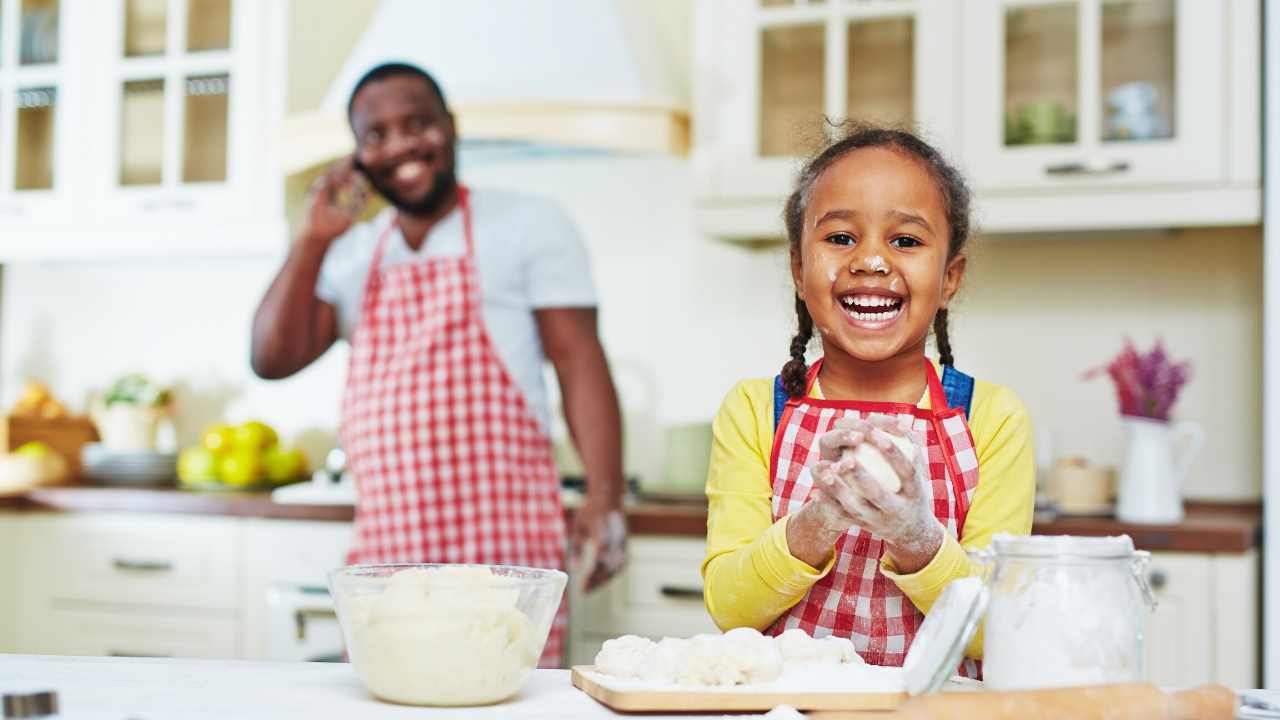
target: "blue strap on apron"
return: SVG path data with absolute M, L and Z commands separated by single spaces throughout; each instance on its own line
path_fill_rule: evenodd
M 944 366 L 941 382 L 948 406 L 952 408 L 964 408 L 966 418 L 971 417 L 971 407 L 974 388 L 974 378 L 950 366 Z M 784 409 L 789 396 L 783 388 L 782 376 L 778 374 L 775 378 L 774 389 L 774 424 L 775 432 L 780 422 Z

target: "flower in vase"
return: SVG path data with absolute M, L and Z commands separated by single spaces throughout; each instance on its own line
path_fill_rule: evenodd
M 1086 380 L 1104 373 L 1110 376 L 1115 386 L 1121 413 L 1125 415 L 1168 421 L 1172 407 L 1182 387 L 1190 377 L 1190 363 L 1185 361 L 1178 363 L 1171 361 L 1161 341 L 1157 340 L 1151 351 L 1145 354 L 1139 353 L 1130 340 L 1126 340 L 1123 350 L 1108 365 L 1088 371 L 1085 375 Z

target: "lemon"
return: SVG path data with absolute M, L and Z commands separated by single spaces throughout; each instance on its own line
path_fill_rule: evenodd
M 17 448 L 14 452 L 15 454 L 34 458 L 39 460 L 43 460 L 55 454 L 53 448 L 44 442 L 36 441 L 30 441 Z
M 268 480 L 274 484 L 282 484 L 292 481 L 302 479 L 308 472 L 306 456 L 298 449 L 285 449 L 278 446 L 269 449 L 264 452 L 262 460 Z
M 251 450 L 258 451 L 273 447 L 278 443 L 278 437 L 274 429 L 264 423 L 257 421 L 248 421 L 234 428 L 234 445 L 237 450 Z
M 209 483 L 218 481 L 219 458 L 217 453 L 203 446 L 192 446 L 184 449 L 179 455 L 177 463 L 177 473 L 180 481 L 189 484 Z
M 235 431 L 233 427 L 225 424 L 221 424 L 210 427 L 202 437 L 202 445 L 208 450 L 216 453 L 226 451 L 231 449 L 234 443 Z
M 246 486 L 255 484 L 261 481 L 265 475 L 261 456 L 256 450 L 238 448 L 222 456 L 218 466 L 218 477 L 224 483 L 235 486 Z

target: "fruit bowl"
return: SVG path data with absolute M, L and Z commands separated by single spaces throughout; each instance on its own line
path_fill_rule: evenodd
M 495 565 L 393 564 L 385 565 L 355 565 L 331 571 L 329 581 L 350 659 L 365 688 L 375 697 L 390 702 L 415 705 L 456 706 L 491 704 L 507 699 L 518 691 L 539 660 L 564 591 L 568 575 L 557 570 Z

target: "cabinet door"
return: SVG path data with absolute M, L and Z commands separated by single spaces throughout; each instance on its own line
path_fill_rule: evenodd
M 21 526 L 23 592 L 36 609 L 54 601 L 145 606 L 177 606 L 189 608 L 234 610 L 238 605 L 239 529 L 234 519 L 205 517 L 183 518 L 159 515 L 60 514 L 26 518 Z
M 244 220 L 261 211 L 259 194 L 254 192 L 264 173 L 264 110 L 261 36 L 265 5 L 241 0 L 111 0 L 100 5 L 102 65 L 95 106 L 103 108 L 100 143 L 107 150 L 99 160 L 98 184 L 106 199 L 101 209 L 109 222 L 122 220 L 160 224 L 200 216 L 215 216 L 226 223 Z
M 0 513 L 0 576 L 10 578 L 18 578 L 18 558 L 21 550 L 18 544 L 18 518 L 15 514 Z M 18 608 L 18 596 L 16 592 L 0 592 L 0 653 L 11 653 L 17 651 L 16 645 L 17 639 L 16 635 Z
M 328 572 L 345 564 L 346 555 L 351 545 L 351 523 L 322 521 L 299 521 L 254 519 L 244 521 L 241 565 L 242 631 L 241 646 L 244 659 L 285 659 L 280 657 L 272 657 L 268 634 L 272 625 L 270 595 L 274 589 L 298 592 L 313 592 L 320 598 L 328 592 Z
M 599 590 L 585 595 L 571 597 L 570 606 L 574 637 L 572 642 L 601 642 L 600 637 L 607 638 L 629 633 L 659 638 L 665 636 L 683 637 L 706 632 L 719 632 L 704 606 L 699 568 L 705 553 L 705 541 L 701 539 L 657 536 L 637 536 L 628 541 L 628 564 L 624 573 Z
M 144 613 L 75 609 L 51 608 L 23 625 L 23 652 L 35 654 L 123 657 L 160 657 L 234 659 L 238 657 L 237 640 L 237 624 L 233 616 L 198 616 L 167 614 L 162 612 Z
M 1098 186 L 1187 184 L 1225 180 L 1226 159 L 1224 141 L 1226 4 L 1193 0 L 974 0 L 964 4 L 964 143 L 966 162 L 976 187 L 990 189 L 1078 188 L 1082 185 Z
M 697 83 L 695 100 L 699 123 L 694 140 L 708 151 L 694 161 L 708 164 L 710 194 L 723 197 L 780 200 L 790 192 L 799 159 L 812 155 L 841 130 L 831 124 L 850 120 L 918 127 L 945 147 L 952 142 L 955 4 L 946 0 L 839 2 L 784 2 L 780 0 L 743 0 L 695 10 Z
M 1148 572 L 1148 580 L 1154 591 L 1159 606 L 1148 617 L 1145 639 L 1145 673 L 1148 681 L 1164 687 L 1185 687 L 1208 682 L 1213 676 L 1213 649 L 1211 639 L 1212 607 L 1211 594 L 1213 590 L 1211 565 L 1212 557 L 1206 554 L 1154 553 Z
M 10 227 L 45 222 L 56 216 L 57 204 L 70 196 L 77 168 L 74 153 L 67 146 L 72 118 L 76 112 L 75 89 L 68 81 L 73 75 L 76 49 L 69 40 L 73 19 L 82 5 L 75 0 L 0 0 L 0 222 Z

